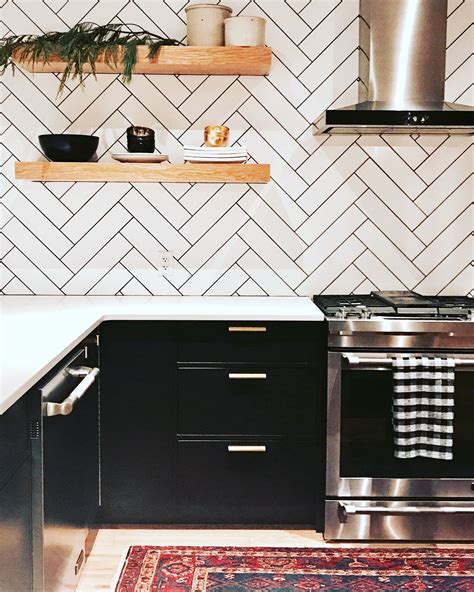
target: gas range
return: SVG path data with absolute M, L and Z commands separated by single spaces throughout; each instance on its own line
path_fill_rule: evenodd
M 329 347 L 349 348 L 417 348 L 429 349 L 443 347 L 450 349 L 461 348 L 474 348 L 474 298 L 459 296 L 425 296 L 409 291 L 385 291 L 362 295 L 326 295 L 314 296 L 313 301 L 324 312 L 329 328 Z
M 323 312 L 328 320 L 334 319 L 343 320 L 348 319 L 375 320 L 383 318 L 388 319 L 459 321 L 473 320 L 474 310 L 474 298 L 459 296 L 423 296 L 411 291 L 385 291 L 383 292 L 373 292 L 367 295 L 328 295 L 314 296 L 313 301 Z
M 472 428 L 474 380 L 474 299 L 448 296 L 423 296 L 413 292 L 374 292 L 364 295 L 323 295 L 314 297 L 315 304 L 325 313 L 328 331 L 327 384 L 327 450 L 326 465 L 325 538 L 331 540 L 421 540 L 434 541 L 473 540 L 474 526 L 474 495 L 472 463 L 474 436 Z M 455 378 L 455 416 L 453 458 L 449 463 L 431 458 L 398 459 L 394 453 L 394 442 L 392 406 L 393 398 L 393 360 L 400 357 L 416 357 L 452 359 Z

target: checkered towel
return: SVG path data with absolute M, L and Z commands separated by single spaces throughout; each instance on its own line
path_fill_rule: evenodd
M 452 460 L 454 405 L 455 360 L 451 359 L 419 357 L 399 358 L 392 359 L 393 375 L 393 405 L 392 414 L 394 433 L 395 457 L 405 459 L 420 457 L 447 460 Z

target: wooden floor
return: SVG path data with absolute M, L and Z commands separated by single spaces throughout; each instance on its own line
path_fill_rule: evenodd
M 291 530 L 199 529 L 103 529 L 99 531 L 90 556 L 87 562 L 76 592 L 88 592 L 113 591 L 115 582 L 127 551 L 131 545 L 151 545 L 172 546 L 176 545 L 197 546 L 233 546 L 316 547 L 326 546 L 349 547 L 383 546 L 394 547 L 444 547 L 452 545 L 404 544 L 363 544 L 359 543 L 329 544 L 324 541 L 321 535 L 311 530 Z

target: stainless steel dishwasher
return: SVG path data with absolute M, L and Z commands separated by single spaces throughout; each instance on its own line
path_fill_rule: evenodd
M 99 503 L 99 464 L 98 387 L 97 346 L 94 339 L 88 339 L 71 354 L 39 384 L 32 406 L 31 439 L 32 443 L 33 587 L 35 592 L 66 592 L 75 590 L 86 557 L 86 540 L 96 515 Z

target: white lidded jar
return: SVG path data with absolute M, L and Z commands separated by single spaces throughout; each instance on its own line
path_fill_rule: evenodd
M 193 46 L 224 46 L 224 20 L 232 14 L 232 9 L 226 6 L 206 3 L 200 3 L 198 4 L 190 4 L 185 9 L 187 16 L 187 44 Z
M 226 18 L 225 23 L 225 46 L 265 46 L 265 31 L 266 19 L 255 16 L 237 16 L 235 17 Z

